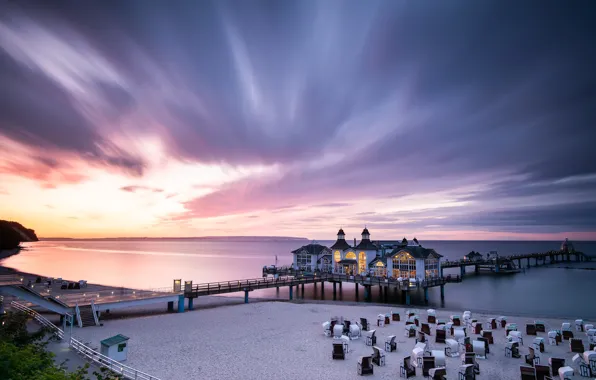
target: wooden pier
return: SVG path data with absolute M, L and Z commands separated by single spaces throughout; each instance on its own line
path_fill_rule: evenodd
M 580 252 L 567 253 L 559 251 L 547 251 L 549 252 L 515 255 L 505 256 L 487 259 L 465 260 L 449 261 L 441 262 L 441 275 L 443 275 L 443 269 L 460 267 L 460 276 L 465 276 L 467 267 L 474 266 L 474 273 L 510 274 L 519 273 L 523 267 L 524 263 L 526 268 L 530 268 L 532 263 L 535 266 L 546 265 L 564 262 L 576 262 L 591 261 L 592 257 Z
M 369 300 L 372 286 L 378 286 L 382 296 L 386 299 L 390 289 L 402 291 L 405 295 L 406 304 L 410 304 L 410 293 L 423 288 L 425 301 L 428 301 L 428 289 L 437 286 L 441 288 L 441 298 L 444 299 L 444 285 L 451 282 L 461 282 L 461 276 L 450 276 L 417 282 L 401 281 L 377 277 L 355 276 L 340 274 L 332 274 L 326 273 L 309 275 L 296 271 L 292 272 L 288 270 L 284 276 L 258 278 L 254 279 L 197 284 L 187 281 L 185 284 L 184 297 L 189 299 L 189 309 L 193 308 L 193 300 L 201 296 L 219 294 L 241 292 L 245 292 L 245 302 L 248 303 L 248 295 L 250 291 L 260 289 L 289 287 L 289 300 L 293 299 L 293 288 L 301 286 L 303 291 L 306 284 L 323 284 L 327 282 L 333 283 L 333 295 L 335 300 L 338 284 L 341 291 L 343 282 L 354 283 L 358 293 L 358 285 L 363 286 L 365 299 Z M 324 295 L 324 286 L 321 286 L 321 291 Z

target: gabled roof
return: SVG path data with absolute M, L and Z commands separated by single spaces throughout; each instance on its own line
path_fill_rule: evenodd
M 387 259 L 384 257 L 377 257 L 368 264 L 369 268 L 375 267 L 377 263 L 378 262 L 382 262 L 386 268 L 387 264 Z
M 113 346 L 127 341 L 130 338 L 120 334 L 119 334 L 112 337 L 105 339 L 100 342 L 102 346 Z
M 484 256 L 481 253 L 472 251 L 473 252 L 471 252 L 466 255 L 464 255 L 468 258 L 479 257 Z
M 311 254 L 312 255 L 328 254 L 332 253 L 331 252 L 329 248 L 325 246 L 321 245 L 317 243 L 310 243 L 312 244 L 305 245 L 291 252 L 293 254 L 297 254 L 303 251 L 307 251 L 306 252 Z
M 343 259 L 338 262 L 338 264 L 357 264 L 357 260 L 355 259 Z
M 360 241 L 360 243 L 353 249 L 360 250 L 375 250 L 375 251 L 379 249 L 379 247 L 373 243 L 370 239 L 364 239 Z
M 345 239 L 338 239 L 330 248 L 334 250 L 336 249 L 341 250 L 345 250 L 351 248 L 351 246 L 347 243 Z
M 406 246 L 404 247 L 399 247 L 394 249 L 389 255 L 391 257 L 396 256 L 399 252 L 403 251 L 407 252 L 416 259 L 426 259 L 430 256 L 433 256 L 439 258 L 443 256 L 439 254 L 433 249 L 425 248 L 418 246 Z
M 324 254 L 317 259 L 317 263 L 319 263 L 323 260 L 322 259 L 326 258 L 330 260 L 332 260 L 332 255 L 330 254 Z

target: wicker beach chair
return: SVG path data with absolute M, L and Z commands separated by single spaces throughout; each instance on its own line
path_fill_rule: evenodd
M 392 317 L 392 320 L 398 322 L 400 321 L 400 314 L 397 312 L 393 312 L 391 313 Z
M 497 329 L 497 323 L 495 318 L 489 318 L 487 322 L 490 327 L 490 329 L 495 330 Z
M 410 356 L 408 356 L 403 359 L 403 363 L 400 367 L 400 377 L 406 378 L 415 377 L 416 375 L 416 370 L 414 366 L 412 365 Z
M 582 353 L 584 352 L 584 348 L 583 341 L 580 339 L 570 339 L 570 351 L 576 353 Z
M 519 349 L 519 343 L 515 342 L 510 342 L 506 344 L 505 349 L 505 357 L 518 358 L 520 358 Z
M 436 330 L 436 337 L 435 339 L 436 343 L 445 343 L 446 337 L 446 331 L 444 330 Z
M 338 359 L 345 360 L 345 356 L 344 345 L 343 343 L 333 343 L 332 358 L 333 359 Z
M 429 375 L 429 370 L 435 367 L 435 358 L 432 356 L 425 356 L 423 357 L 423 361 L 422 370 L 423 376 L 428 377 Z
M 429 336 L 431 335 L 431 331 L 430 327 L 428 323 L 422 323 L 420 327 L 420 330 L 425 334 Z
M 546 327 L 544 322 L 539 320 L 536 320 L 534 324 L 535 324 L 536 330 L 536 332 L 546 332 Z
M 416 337 L 416 330 L 415 325 L 406 325 L 405 334 L 404 332 L 405 337 L 409 338 Z
M 429 369 L 429 373 L 428 378 L 434 380 L 446 380 L 447 376 L 446 368 L 444 367 L 440 367 L 436 368 Z
M 362 375 L 373 374 L 374 369 L 373 371 L 372 357 L 370 356 L 361 356 L 358 361 L 357 367 L 358 375 Z
M 436 322 L 436 311 L 433 309 L 428 309 L 427 312 L 427 322 L 430 324 L 435 324 Z
M 423 343 L 427 341 L 426 339 L 426 335 L 425 333 L 421 331 L 417 331 L 416 338 L 416 343 L 421 342 Z
M 372 346 L 373 350 L 372 361 L 373 363 L 378 365 L 379 366 L 384 366 L 385 364 L 385 355 L 383 351 L 378 347 L 376 346 Z
M 396 337 L 395 335 L 392 335 L 388 336 L 385 342 L 385 351 L 390 352 L 396 351 L 397 349 L 397 345 L 396 340 L 395 342 Z
M 460 367 L 458 375 L 459 380 L 475 380 L 475 375 L 474 366 L 471 364 L 465 364 L 461 366 Z
M 473 352 L 475 354 L 476 358 L 482 359 L 486 359 L 487 357 L 487 348 L 488 344 L 483 341 L 477 340 L 476 340 L 472 342 Z
M 553 357 L 554 358 L 549 358 L 549 362 L 551 370 L 553 376 L 557 376 L 559 368 L 565 367 L 565 359 L 561 358 L 557 358 Z
M 485 346 L 485 350 L 486 354 L 489 354 L 490 352 L 489 342 L 488 339 L 481 337 L 477 338 L 478 341 L 483 342 Z
M 536 326 L 535 324 L 526 324 L 526 335 L 537 335 L 537 331 Z
M 362 331 L 368 331 L 370 327 L 370 326 L 366 318 L 360 318 L 360 322 Z
M 365 344 L 368 346 L 372 346 L 376 345 L 377 340 L 376 337 L 376 330 L 370 330 L 369 334 L 366 337 Z
M 536 380 L 536 371 L 534 367 L 533 367 L 522 365 L 520 368 L 521 380 Z
M 476 356 L 474 352 L 465 352 L 462 356 L 462 364 L 472 364 L 473 366 L 474 371 L 475 375 L 480 373 L 480 368 L 479 364 L 476 360 Z
M 533 366 L 537 364 L 540 364 L 540 357 L 535 355 L 535 351 L 534 348 L 530 347 L 528 347 L 528 349 L 529 353 L 525 355 L 525 361 L 527 365 Z
M 480 322 L 477 321 L 472 323 L 472 327 L 474 332 L 474 334 L 480 335 L 482 331 L 483 324 Z
M 536 371 L 536 379 L 539 380 L 543 380 L 546 378 L 544 377 L 550 376 L 550 367 L 545 365 L 543 365 L 537 364 L 539 365 L 535 365 L 534 367 Z
M 487 339 L 489 344 L 494 344 L 494 339 L 493 337 L 492 330 L 483 330 L 482 333 L 482 337 L 486 339 Z

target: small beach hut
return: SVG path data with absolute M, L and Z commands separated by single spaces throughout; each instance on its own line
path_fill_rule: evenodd
M 101 354 L 115 360 L 120 362 L 126 360 L 127 358 L 128 347 L 127 342 L 130 338 L 120 334 L 119 334 L 101 341 Z

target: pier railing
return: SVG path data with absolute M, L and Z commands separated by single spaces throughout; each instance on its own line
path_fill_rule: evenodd
M 78 353 L 90 361 L 101 367 L 106 368 L 115 373 L 122 376 L 124 379 L 145 380 L 160 380 L 160 379 L 121 363 L 102 354 L 84 343 L 79 339 L 72 337 L 69 340 L 69 346 Z M 16 310 L 26 313 L 32 317 L 43 326 L 52 330 L 60 339 L 64 339 L 64 332 L 58 327 L 41 315 L 35 311 L 12 300 L 11 306 Z

